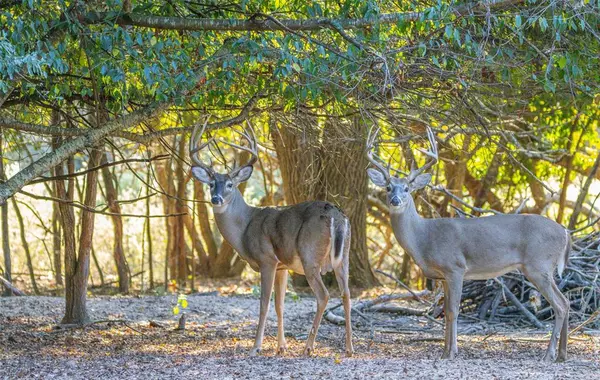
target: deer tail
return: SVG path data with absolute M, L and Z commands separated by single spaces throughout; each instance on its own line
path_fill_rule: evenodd
M 559 277 L 562 278 L 562 274 L 568 262 L 572 243 L 570 235 L 568 230 L 565 229 L 566 241 L 565 248 L 563 252 L 563 254 L 558 263 L 557 269 Z
M 332 241 L 330 253 L 330 256 L 332 267 L 335 268 L 339 265 L 342 259 L 344 250 L 345 248 L 347 232 L 348 232 L 349 222 L 347 218 L 343 218 L 343 224 L 339 224 L 335 227 L 335 221 L 332 216 L 331 223 L 331 237 Z

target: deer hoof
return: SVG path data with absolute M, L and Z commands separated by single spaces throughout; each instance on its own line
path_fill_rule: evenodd
M 313 350 L 313 348 L 311 347 L 306 347 L 304 350 L 303 355 L 308 357 L 312 356 Z
M 353 356 L 354 352 L 352 349 L 348 349 L 350 350 L 346 350 L 346 357 L 350 358 L 351 357 Z
M 262 349 L 254 347 L 256 348 L 252 348 L 252 350 L 250 352 L 249 356 L 251 357 L 255 357 L 259 355 L 261 351 L 261 350 Z
M 287 349 L 287 347 L 285 346 L 280 346 L 277 351 L 277 354 L 280 355 L 284 355 Z

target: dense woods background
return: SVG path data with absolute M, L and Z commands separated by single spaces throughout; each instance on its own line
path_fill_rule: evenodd
M 214 224 L 205 189 L 190 178 L 187 145 L 192 126 L 208 120 L 210 133 L 230 142 L 238 137 L 233 131 L 249 120 L 260 142 L 260 161 L 251 180 L 243 190 L 246 199 L 254 205 L 283 205 L 322 198 L 341 206 L 352 222 L 351 281 L 354 288 L 370 288 L 387 279 L 374 273 L 381 269 L 416 288 L 423 288 L 426 280 L 394 240 L 382 192 L 367 183 L 365 149 L 366 133 L 375 126 L 383 129 L 378 156 L 402 171 L 425 159 L 417 148 L 425 146 L 425 126 L 431 126 L 438 140 L 441 161 L 434 171 L 434 186 L 416 196 L 418 208 L 427 217 L 467 217 L 498 213 L 526 212 L 546 215 L 582 235 L 599 231 L 600 64 L 599 3 L 594 1 L 317 1 L 76 1 L 0 0 L 0 93 L 2 234 L 4 258 L 1 277 L 20 289 L 37 294 L 66 294 L 65 323 L 86 321 L 86 289 L 121 293 L 191 291 L 205 279 L 247 276 L 252 272 L 221 237 Z M 224 144 L 211 154 L 215 166 L 226 169 L 245 159 Z

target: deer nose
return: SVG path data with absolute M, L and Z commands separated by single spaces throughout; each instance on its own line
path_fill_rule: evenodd
M 397 206 L 401 204 L 402 203 L 399 197 L 395 196 L 391 198 L 390 203 L 393 206 Z
M 223 204 L 223 198 L 219 195 L 214 195 L 216 196 L 212 196 L 211 201 L 212 204 L 215 205 L 219 205 Z

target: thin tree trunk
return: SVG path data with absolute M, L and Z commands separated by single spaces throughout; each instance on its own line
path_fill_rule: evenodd
M 600 166 L 600 153 L 599 153 L 589 174 L 584 185 L 581 190 L 575 203 L 571 217 L 569 222 L 568 229 L 572 230 L 575 229 L 579 215 L 581 212 L 584 201 L 589 191 L 590 186 L 593 181 Z
M 66 290 L 67 299 L 66 310 L 62 323 L 73 323 L 82 324 L 89 321 L 89 317 L 87 313 L 86 302 L 87 285 L 89 273 L 90 255 L 94 229 L 95 213 L 91 212 L 87 210 L 83 210 L 81 217 L 81 231 L 78 255 L 75 261 L 76 265 L 72 269 L 73 271 L 70 286 Z M 84 205 L 91 208 L 95 207 L 96 203 L 97 189 L 98 171 L 96 170 L 86 174 L 86 183 Z M 102 151 L 95 148 L 91 150 L 88 167 L 94 167 L 98 165 L 102 156 Z
M 63 286 L 62 264 L 61 249 L 61 218 L 58 202 L 52 202 L 52 225 L 53 247 L 53 253 L 54 275 L 56 286 L 59 287 Z M 52 138 L 52 148 L 54 152 L 60 145 L 60 138 Z M 58 111 L 53 111 L 52 116 L 52 125 L 58 125 Z M 58 196 L 56 181 L 52 185 L 52 190 L 53 196 Z M 54 168 L 54 173 L 56 176 L 56 171 Z M 59 164 L 63 166 L 63 163 Z
M 474 207 L 480 208 L 484 205 L 487 200 L 487 194 L 491 188 L 497 181 L 499 168 L 502 162 L 503 153 L 500 147 L 495 151 L 485 176 L 481 182 L 477 195 L 474 200 Z M 493 209 L 498 206 L 491 204 L 489 206 Z
M 12 282 L 11 271 L 12 273 L 11 264 L 11 256 L 9 238 L 8 213 L 8 201 L 1 204 L 1 214 L 3 250 L 4 260 L 4 278 L 10 283 Z M 3 130 L 0 130 L 0 181 L 6 181 L 6 175 L 4 165 L 3 134 Z M 11 296 L 13 293 L 9 287 L 5 287 L 4 296 Z
M 165 291 L 168 291 L 169 279 L 169 271 L 171 264 L 171 260 L 174 242 L 173 237 L 172 218 L 164 218 L 166 237 L 163 233 L 167 241 L 165 249 L 164 264 L 164 283 Z M 173 194 L 172 174 L 171 165 L 171 159 L 162 163 L 157 163 L 155 172 L 158 183 L 164 193 L 169 194 Z M 162 200 L 164 213 L 169 214 L 173 213 L 172 200 L 166 194 L 161 194 L 161 198 Z M 171 277 L 174 272 L 172 270 Z
M 200 229 L 203 241 L 206 245 L 206 249 L 209 260 L 209 265 L 205 270 L 206 274 L 210 272 L 210 262 L 215 260 L 218 254 L 218 246 L 215 240 L 213 231 L 210 224 L 208 208 L 205 202 L 205 196 L 203 184 L 197 181 L 194 181 L 194 199 L 197 201 L 196 204 L 197 213 L 199 220 Z
M 117 190 L 114 181 L 114 176 L 109 167 L 106 166 L 102 168 L 102 176 L 106 193 L 106 199 L 109 211 L 112 213 L 111 217 L 113 225 L 114 238 L 113 253 L 113 257 L 117 268 L 119 288 L 119 292 L 125 294 L 129 293 L 129 271 L 127 262 L 123 247 L 123 221 L 121 215 L 121 209 L 118 200 Z M 104 152 L 101 164 L 108 163 L 108 152 Z
M 103 272 L 100 265 L 93 245 L 92 245 L 91 249 L 91 253 L 93 261 L 97 271 L 100 278 L 100 285 L 103 286 L 105 285 L 104 277 Z
M 185 240 L 185 226 L 184 215 L 179 215 L 176 219 L 177 223 L 174 232 L 176 237 L 175 238 L 176 249 L 175 249 L 178 286 L 184 289 L 187 282 L 187 246 Z M 186 190 L 186 178 L 183 166 L 183 159 L 177 159 L 175 173 L 175 177 L 177 184 L 177 198 L 175 202 L 176 208 L 176 213 L 181 214 L 186 212 L 185 198 Z M 184 137 L 180 135 L 178 143 L 178 153 L 179 157 L 184 157 L 186 146 Z
M 149 283 L 150 289 L 154 289 L 154 279 L 153 256 L 153 250 L 151 228 L 150 207 L 150 185 L 149 187 L 150 179 L 150 168 L 147 172 L 146 183 L 148 184 L 146 187 L 146 198 L 145 202 L 147 219 L 146 220 L 145 231 L 147 243 L 148 257 Z
M 573 136 L 576 128 L 577 122 L 579 119 L 579 113 L 575 118 L 570 130 L 569 137 L 567 143 L 567 150 L 568 154 L 565 174 L 563 180 L 560 193 L 559 203 L 559 207 L 557 215 L 556 220 L 559 224 L 562 224 L 563 217 L 566 204 L 566 198 L 568 187 L 570 183 L 570 178 L 572 167 L 573 160 L 577 150 L 577 147 L 581 138 L 579 140 L 575 148 L 575 152 L 571 154 L 571 150 L 573 143 Z
M 15 198 L 13 195 L 12 200 L 13 207 L 19 224 L 21 242 L 26 255 L 27 264 L 31 282 L 33 290 L 36 295 L 40 294 L 36 281 L 35 276 L 33 264 L 31 254 L 25 233 L 25 227 L 22 215 L 19 208 Z
M 208 257 L 204 248 L 202 244 L 202 241 L 195 227 L 194 218 L 190 217 L 191 216 L 187 214 L 183 216 L 183 220 L 187 231 L 190 236 L 192 243 L 193 250 L 197 251 L 198 260 L 201 268 L 202 274 L 207 274 L 204 269 L 208 268 Z
M 65 295 L 69 300 L 72 295 L 66 289 L 73 288 L 73 278 L 75 270 L 76 260 L 75 225 L 75 216 L 73 206 L 67 203 L 58 203 L 60 213 L 64 244 L 65 280 Z M 55 181 L 57 197 L 72 202 L 74 198 L 74 187 L 75 189 L 74 177 L 68 178 L 68 188 L 66 188 L 64 180 L 59 180 Z M 67 168 L 69 176 L 74 173 L 74 161 L 72 156 L 67 161 Z M 60 176 L 64 175 L 64 164 L 61 163 L 55 167 L 55 175 Z

